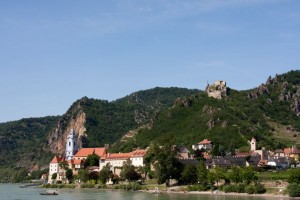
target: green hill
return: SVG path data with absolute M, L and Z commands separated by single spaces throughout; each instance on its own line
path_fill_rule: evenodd
M 152 143 L 161 143 L 167 139 L 174 144 L 181 144 L 189 147 L 207 137 L 223 149 L 228 152 L 248 145 L 248 140 L 254 137 L 258 140 L 259 148 L 263 147 L 270 149 L 281 148 L 295 143 L 299 143 L 299 138 L 300 122 L 299 118 L 300 110 L 300 71 L 291 71 L 291 72 L 268 79 L 267 83 L 261 85 L 256 89 L 244 91 L 238 91 L 228 88 L 228 96 L 220 100 L 208 97 L 207 94 L 200 94 L 194 95 L 177 102 L 175 106 L 160 113 L 155 118 L 152 127 L 139 130 L 138 134 L 134 137 L 118 143 L 114 145 L 119 151 L 133 147 L 145 147 Z
M 272 78 L 268 78 L 267 82 L 254 89 L 243 91 L 237 91 L 227 87 L 227 96 L 221 99 L 211 98 L 199 90 L 192 90 L 180 88 L 155 88 L 136 92 L 125 97 L 111 102 L 103 100 L 92 99 L 85 97 L 74 102 L 63 116 L 24 119 L 0 124 L 0 168 L 8 168 L 25 167 L 31 169 L 34 164 L 47 165 L 54 153 L 62 153 L 64 149 L 64 139 L 70 128 L 75 128 L 81 131 L 80 139 L 83 147 L 94 147 L 106 144 L 113 144 L 110 151 L 129 151 L 133 148 L 138 147 L 144 148 L 153 142 L 158 143 L 168 140 L 174 144 L 180 144 L 190 146 L 207 137 L 218 145 L 220 150 L 229 152 L 235 149 L 243 149 L 252 137 L 256 138 L 260 147 L 271 149 L 280 148 L 294 144 L 300 144 L 299 132 L 300 128 L 300 71 L 292 71 Z

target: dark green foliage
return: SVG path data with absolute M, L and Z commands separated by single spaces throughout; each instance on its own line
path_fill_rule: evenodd
M 128 191 L 132 190 L 133 191 L 141 190 L 142 188 L 143 187 L 139 184 L 135 182 L 132 182 L 127 184 L 121 185 L 119 185 L 115 186 L 115 189 L 122 189 Z
M 73 178 L 73 171 L 71 169 L 67 169 L 66 172 L 66 177 L 70 182 Z
M 28 167 L 33 167 L 34 164 L 48 164 L 51 158 L 51 154 L 47 152 L 45 147 L 46 143 L 46 139 L 50 131 L 54 126 L 59 117 L 45 117 L 41 118 L 33 118 L 21 119 L 21 120 L 3 123 L 0 123 L 0 167 L 16 168 L 16 163 L 22 162 L 22 167 L 30 168 Z
M 109 179 L 112 175 L 112 171 L 110 170 L 111 166 L 108 164 L 102 168 L 99 173 L 99 179 L 102 184 L 105 184 Z
M 92 155 L 88 155 L 87 159 L 85 161 L 84 166 L 85 168 L 89 166 L 99 166 L 99 156 L 95 154 L 90 154 Z
M 209 171 L 206 168 L 206 166 L 204 160 L 200 160 L 199 165 L 198 163 L 197 174 L 198 184 L 204 187 L 207 187 L 208 181 L 208 175 Z
M 290 197 L 300 197 L 300 185 L 296 183 L 290 183 L 287 188 L 288 193 Z
M 57 178 L 57 173 L 53 173 L 51 179 L 54 180 Z
M 142 176 L 138 173 L 137 172 L 135 168 L 132 164 L 130 160 L 125 161 L 122 167 L 122 170 L 120 174 L 121 178 L 125 179 L 123 180 L 134 181 L 139 180 L 141 177 Z
M 80 180 L 85 183 L 86 182 L 89 180 L 89 171 L 86 169 L 81 169 L 78 171 L 78 175 L 77 175 L 79 180 Z
M 84 98 L 79 102 L 87 116 L 86 121 L 87 134 L 88 136 L 87 147 L 103 146 L 105 144 L 112 144 L 118 140 L 129 130 L 137 128 L 141 125 L 149 122 L 155 116 L 157 112 L 164 110 L 172 105 L 177 98 L 188 96 L 200 93 L 200 90 L 192 90 L 181 88 L 161 88 L 157 87 L 152 89 L 137 92 L 125 97 L 112 102 L 100 100 Z M 137 147 L 134 144 L 126 145 L 119 144 L 117 151 L 131 151 L 133 147 Z
M 290 169 L 289 172 L 290 174 L 288 180 L 289 183 L 293 183 L 300 184 L 300 168 L 296 168 L 294 169 Z
M 197 183 L 197 167 L 193 166 L 195 165 L 191 165 L 187 164 L 189 165 L 185 165 L 183 171 L 181 175 L 181 181 L 185 184 L 193 184 Z

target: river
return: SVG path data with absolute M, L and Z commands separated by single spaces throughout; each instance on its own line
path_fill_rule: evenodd
M 247 199 L 256 200 L 271 200 L 282 199 L 280 198 L 254 197 L 230 196 L 205 195 L 193 194 L 162 194 L 158 195 L 154 194 L 139 192 L 112 191 L 110 190 L 88 189 L 58 189 L 59 195 L 51 196 L 45 196 L 38 194 L 41 192 L 45 192 L 47 189 L 32 187 L 25 188 L 21 188 L 16 184 L 0 184 L 0 200 L 57 200 L 120 200 L 153 200 L 181 200 L 185 199 L 192 200 L 249 200 Z

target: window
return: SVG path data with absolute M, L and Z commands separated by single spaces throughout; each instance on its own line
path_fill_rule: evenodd
M 69 146 L 71 146 L 71 142 L 69 142 Z

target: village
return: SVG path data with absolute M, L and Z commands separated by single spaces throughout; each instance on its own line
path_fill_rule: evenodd
M 246 167 L 251 166 L 256 168 L 260 168 L 274 170 L 284 170 L 293 167 L 298 167 L 297 162 L 300 154 L 300 150 L 295 146 L 289 148 L 270 150 L 262 149 L 258 150 L 256 139 L 252 138 L 249 142 L 250 148 L 250 152 L 237 152 L 233 155 L 229 154 L 222 156 L 212 156 L 211 151 L 213 148 L 213 142 L 208 139 L 205 139 L 191 146 L 192 151 L 198 154 L 192 154 L 188 147 L 175 145 L 173 147 L 176 152 L 176 157 L 180 163 L 184 165 L 189 164 L 196 166 L 199 164 L 199 157 L 204 161 L 206 169 L 220 168 L 241 167 Z M 84 169 L 84 164 L 89 155 L 97 155 L 99 158 L 99 165 L 89 167 L 89 173 L 95 172 L 98 173 L 106 166 L 110 166 L 110 170 L 117 176 L 120 176 L 122 168 L 125 162 L 130 161 L 131 165 L 137 168 L 145 166 L 145 156 L 150 147 L 143 149 L 134 149 L 130 152 L 122 153 L 108 153 L 108 147 L 86 148 L 78 149 L 76 134 L 72 128 L 67 138 L 65 155 L 55 155 L 49 165 L 48 184 L 61 183 L 69 183 L 68 179 L 66 175 L 66 169 L 71 169 L 74 175 L 78 174 L 79 170 Z M 109 179 L 106 184 L 111 184 L 113 183 L 111 179 Z M 177 180 L 172 180 L 173 185 L 177 183 Z M 150 170 L 154 170 L 153 165 Z

